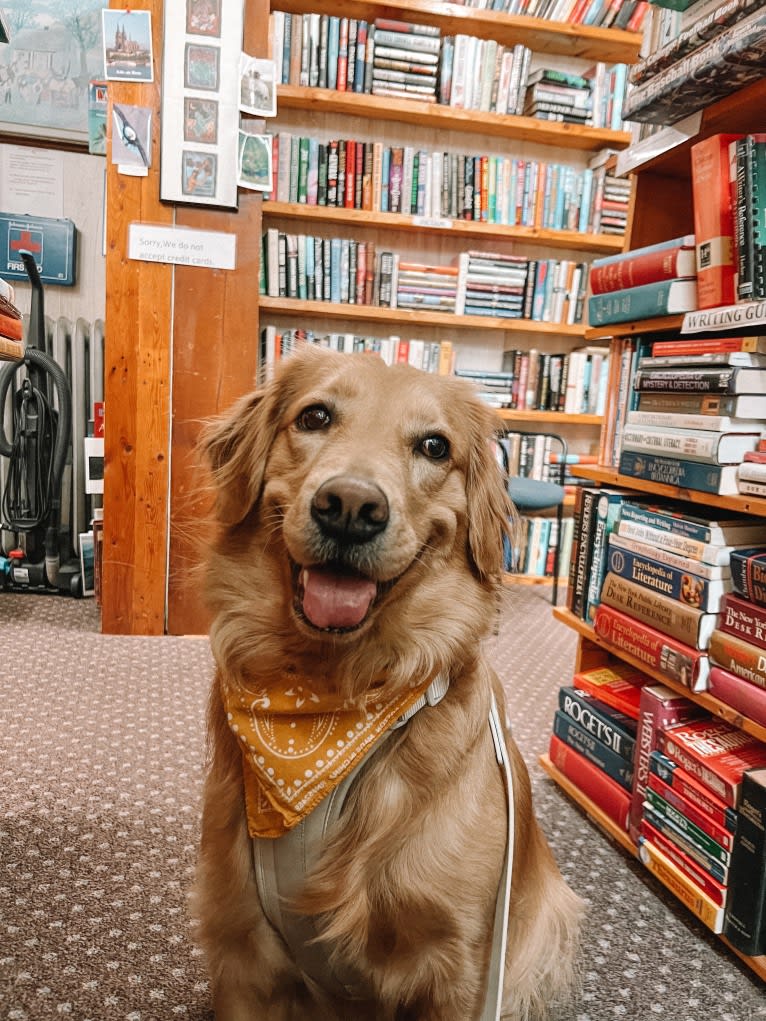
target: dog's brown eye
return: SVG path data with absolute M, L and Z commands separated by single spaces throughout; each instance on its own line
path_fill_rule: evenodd
M 299 428 L 309 431 L 321 430 L 329 426 L 331 422 L 331 415 L 329 410 L 323 405 L 313 405 L 303 410 L 299 415 L 296 421 Z
M 429 458 L 435 460 L 441 460 L 446 458 L 449 454 L 449 442 L 445 437 L 438 435 L 433 435 L 425 438 L 419 443 L 419 450 Z

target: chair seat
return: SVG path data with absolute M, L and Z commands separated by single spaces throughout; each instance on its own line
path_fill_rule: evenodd
M 565 494 L 564 487 L 555 483 L 517 476 L 511 476 L 508 481 L 508 493 L 519 511 L 534 511 L 557 506 L 563 502 Z

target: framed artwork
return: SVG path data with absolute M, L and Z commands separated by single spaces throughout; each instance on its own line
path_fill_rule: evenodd
M 88 144 L 89 80 L 104 78 L 101 12 L 104 5 L 103 0 L 2 0 L 3 11 L 9 30 L 10 42 L 0 46 L 0 133 L 11 133 L 44 139 L 66 139 Z
M 238 200 L 240 72 L 243 20 L 243 0 L 228 0 L 224 11 L 224 0 L 164 0 L 164 37 L 162 82 L 160 196 L 165 201 L 193 203 L 236 208 Z

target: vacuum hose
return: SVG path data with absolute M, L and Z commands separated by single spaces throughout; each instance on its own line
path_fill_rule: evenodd
M 0 454 L 10 459 L 11 465 L 3 501 L 3 515 L 9 519 L 4 523 L 13 531 L 29 531 L 45 522 L 45 536 L 44 540 L 46 573 L 50 583 L 55 584 L 60 565 L 59 532 L 61 509 L 61 486 L 70 441 L 72 408 L 69 385 L 64 371 L 46 352 L 29 346 L 22 362 L 10 363 L 0 370 Z M 5 435 L 2 410 L 13 378 L 23 364 L 29 370 L 30 380 L 25 380 L 21 393 L 22 401 L 34 402 L 38 417 L 36 464 L 30 467 L 35 472 L 40 462 L 39 441 L 42 437 L 42 416 L 50 421 L 50 428 L 55 437 L 48 478 L 44 482 L 46 489 L 43 511 L 33 518 L 19 516 L 16 501 L 9 495 L 14 479 L 19 480 L 27 459 L 26 440 L 28 436 L 24 429 L 17 429 L 12 442 Z M 58 405 L 58 419 L 57 423 L 44 392 L 32 385 L 31 380 L 48 376 L 53 383 Z

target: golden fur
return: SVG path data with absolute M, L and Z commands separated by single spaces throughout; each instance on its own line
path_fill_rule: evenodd
M 308 348 L 284 362 L 272 384 L 236 404 L 231 413 L 206 429 L 202 444 L 213 472 L 220 528 L 205 583 L 213 615 L 211 642 L 218 670 L 234 677 L 275 678 L 292 669 L 311 676 L 317 687 L 359 698 L 374 680 L 392 692 L 439 671 L 449 672 L 451 687 L 440 705 L 424 709 L 387 741 L 355 783 L 340 822 L 300 900 L 301 911 L 316 914 L 335 960 L 362 973 L 371 992 L 368 1002 L 340 1002 L 300 975 L 283 942 L 263 915 L 256 888 L 244 810 L 241 754 L 224 718 L 215 683 L 210 702 L 211 761 L 205 789 L 202 834 L 194 907 L 209 965 L 217 1021 L 472 1021 L 481 1016 L 495 900 L 506 834 L 504 790 L 487 723 L 492 692 L 502 705 L 502 687 L 482 657 L 480 642 L 495 620 L 502 565 L 501 539 L 512 513 L 489 442 L 496 426 L 494 415 L 461 380 L 427 375 L 405 366 L 386 367 L 378 357 L 340 355 Z M 528 773 L 509 734 L 514 778 L 515 838 L 512 903 L 502 1017 L 516 1021 L 547 1016 L 571 986 L 581 904 L 565 884 L 533 815 Z M 387 495 L 388 525 L 354 553 L 356 567 L 378 583 L 378 596 L 359 627 L 319 631 L 295 609 L 294 565 L 316 562 L 322 547 L 311 512 L 315 492 L 326 479 L 347 476 L 371 480 Z M 329 411 L 329 423 L 308 420 L 300 413 L 317 405 Z M 425 438 L 447 438 L 448 456 L 430 456 L 442 449 Z

